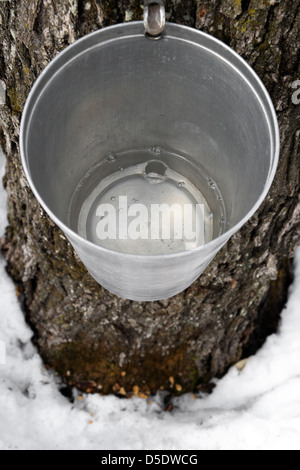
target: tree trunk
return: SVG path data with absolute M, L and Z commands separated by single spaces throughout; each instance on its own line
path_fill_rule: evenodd
M 260 210 L 242 230 L 233 237 L 202 276 L 186 291 L 172 299 L 150 303 L 141 303 L 120 299 L 101 288 L 89 275 L 60 231 L 47 216 L 32 195 L 21 166 L 18 143 L 20 118 L 25 101 L 32 85 L 48 62 L 76 39 L 99 28 L 127 20 L 143 19 L 140 0 L 9 0 L 0 2 L 0 77 L 6 88 L 6 105 L 0 106 L 1 142 L 7 157 L 5 184 L 9 197 L 9 225 L 2 243 L 2 250 L 7 260 L 9 272 L 17 284 L 17 292 L 23 302 L 28 321 L 34 329 L 35 339 L 45 363 L 57 371 L 69 386 L 76 386 L 84 391 L 125 394 L 135 390 L 146 395 L 159 389 L 182 392 L 198 389 L 203 390 L 212 377 L 224 374 L 228 368 L 244 356 L 254 353 L 268 335 L 276 329 L 291 275 L 291 260 L 300 239 L 299 160 L 299 107 L 292 102 L 292 83 L 300 77 L 299 54 L 300 0 L 198 0 L 166 1 L 167 20 L 203 30 L 219 38 L 241 54 L 256 71 L 267 87 L 275 104 L 281 128 L 282 148 L 279 169 L 271 191 Z

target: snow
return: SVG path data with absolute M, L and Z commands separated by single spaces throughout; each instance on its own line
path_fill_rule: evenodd
M 152 397 L 152 404 L 138 398 L 126 400 L 111 396 L 85 395 L 78 401 L 78 393 L 74 391 L 75 400 L 73 404 L 59 393 L 59 380 L 51 371 L 46 371 L 37 351 L 31 342 L 32 332 L 26 324 L 17 299 L 14 285 L 6 273 L 4 259 L 0 258 L 0 315 L 1 321 L 0 344 L 6 344 L 6 365 L 0 365 L 0 450 L 16 449 L 21 450 L 137 450 L 141 449 L 166 450 L 300 450 L 300 249 L 295 261 L 295 280 L 291 289 L 288 303 L 283 312 L 281 325 L 278 333 L 270 337 L 259 352 L 248 360 L 245 368 L 240 372 L 234 366 L 222 380 L 216 381 L 217 387 L 212 395 L 193 398 L 192 394 L 176 399 L 174 411 L 170 413 L 162 411 L 160 406 L 161 396 Z M 1 187 L 0 194 L 0 226 L 2 235 L 6 224 L 6 195 Z M 4 159 L 0 156 L 0 172 L 3 173 Z

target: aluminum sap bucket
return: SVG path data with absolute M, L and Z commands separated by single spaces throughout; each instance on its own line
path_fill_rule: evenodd
M 274 108 L 265 87 L 247 63 L 223 43 L 195 29 L 167 23 L 161 38 L 155 41 L 145 37 L 143 22 L 133 22 L 102 29 L 79 40 L 58 55 L 43 72 L 32 89 L 24 110 L 21 128 L 21 152 L 24 169 L 34 194 L 52 219 L 63 231 L 93 277 L 108 290 L 124 298 L 142 301 L 157 300 L 173 296 L 191 285 L 200 275 L 231 236 L 254 214 L 268 193 L 276 171 L 279 155 L 279 132 Z M 105 214 L 100 217 L 99 203 L 120 203 L 120 198 L 127 196 L 129 206 L 134 203 L 175 203 L 202 202 L 204 231 L 202 243 L 170 240 L 97 239 L 96 232 Z

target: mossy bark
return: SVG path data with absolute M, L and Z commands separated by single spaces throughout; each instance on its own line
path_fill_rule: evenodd
M 198 0 L 166 1 L 167 19 L 206 31 L 227 43 L 245 58 L 265 83 L 274 101 L 280 124 L 282 148 L 279 169 L 271 191 L 260 210 L 251 220 L 224 248 L 203 275 L 186 291 L 172 299 L 151 303 L 132 302 L 115 297 L 96 284 L 79 261 L 64 236 L 43 211 L 33 196 L 23 173 L 19 153 L 19 129 L 21 113 L 30 88 L 45 66 L 56 54 L 81 36 L 102 27 L 127 20 L 142 19 L 141 1 L 137 0 L 56 0 L 12 0 L 0 2 L 0 77 L 6 87 L 6 105 L 0 107 L 1 142 L 7 157 L 5 184 L 9 198 L 9 225 L 2 243 L 2 250 L 7 260 L 9 272 L 17 284 L 27 317 L 35 332 L 35 339 L 45 363 L 61 374 L 67 384 L 88 391 L 127 393 L 135 389 L 146 394 L 160 389 L 173 390 L 176 382 L 178 392 L 189 391 L 223 373 L 244 355 L 255 352 L 267 335 L 276 329 L 280 311 L 286 299 L 287 286 L 290 279 L 290 261 L 300 240 L 299 159 L 299 107 L 292 103 L 292 83 L 300 78 L 299 55 L 300 1 L 252 0 Z

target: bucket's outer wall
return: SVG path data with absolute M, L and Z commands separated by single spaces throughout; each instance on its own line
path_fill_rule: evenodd
M 281 308 L 285 301 L 290 272 L 290 261 L 299 242 L 300 207 L 299 196 L 299 105 L 292 103 L 292 83 L 300 78 L 297 42 L 299 35 L 299 1 L 271 2 L 264 0 L 253 0 L 249 3 L 235 0 L 166 2 L 167 20 L 201 29 L 221 39 L 243 56 L 256 71 L 267 87 L 275 104 L 281 130 L 281 155 L 279 169 L 270 194 L 257 214 L 226 246 L 202 276 L 185 292 L 172 299 L 150 303 L 139 303 L 119 299 L 98 286 L 76 257 L 69 243 L 38 205 L 29 188 L 21 166 L 18 141 L 21 112 L 32 85 L 47 63 L 69 44 L 83 35 L 102 27 L 128 20 L 139 20 L 143 17 L 139 1 L 57 1 L 46 4 L 33 0 L 0 2 L 0 71 L 7 90 L 6 105 L 0 107 L 1 142 L 8 160 L 5 182 L 9 197 L 9 226 L 1 245 L 8 263 L 8 270 L 18 284 L 18 293 L 24 302 L 28 319 L 34 328 L 36 340 L 45 362 L 61 373 L 67 383 L 86 391 L 131 393 L 135 385 L 144 396 L 161 388 L 182 392 L 201 387 L 213 377 L 221 375 L 244 355 L 252 354 L 267 335 L 275 330 Z

